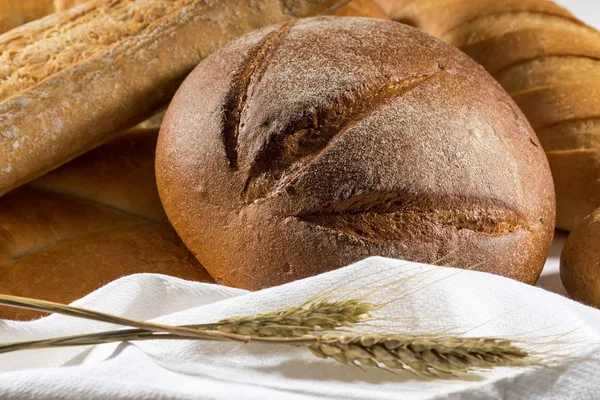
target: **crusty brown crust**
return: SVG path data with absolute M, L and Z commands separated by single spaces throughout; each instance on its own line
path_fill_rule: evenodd
M 555 202 L 551 177 L 543 151 L 528 122 L 510 98 L 484 70 L 455 49 L 415 29 L 391 22 L 356 18 L 316 18 L 264 29 L 244 37 L 206 59 L 184 82 L 170 106 L 162 126 L 157 149 L 157 177 L 159 193 L 169 218 L 186 244 L 219 283 L 253 289 L 257 289 L 324 272 L 373 255 L 434 262 L 491 272 L 534 284 L 542 268 L 553 235 Z
M 110 207 L 144 219 L 159 222 L 168 222 L 159 199 L 155 181 L 154 166 L 156 144 L 158 129 L 137 129 L 126 133 L 95 149 L 75 159 L 63 168 L 59 168 L 31 182 L 28 186 L 36 189 L 74 197 L 93 202 L 98 202 Z
M 183 79 L 201 59 L 234 38 L 259 27 L 307 15 L 315 15 L 345 1 L 339 0 L 266 0 L 231 2 L 220 2 L 196 0 L 92 0 L 82 6 L 22 26 L 0 36 L 0 194 L 7 192 L 105 141 L 120 131 L 141 122 L 167 103 Z
M 557 205 L 557 228 L 571 230 L 587 215 L 600 206 L 600 133 L 598 120 L 600 113 L 600 33 L 577 19 L 565 9 L 548 0 L 509 0 L 505 1 L 487 0 L 377 0 L 393 19 L 414 25 L 458 47 L 486 68 L 514 98 L 532 124 L 547 154 L 555 182 Z
M 26 23 L 43 17 L 51 13 L 55 12 L 54 0 L 2 0 L 0 3 L 0 34 Z
M 17 189 L 0 199 L 0 293 L 16 295 L 69 303 L 122 276 L 141 272 L 166 274 L 197 281 L 214 282 L 183 244 L 167 221 L 159 201 L 155 183 L 153 158 L 157 131 L 140 131 L 123 135 L 22 188 Z M 0 308 L 0 318 L 29 319 L 37 317 L 39 313 L 10 308 Z
M 562 282 L 568 293 L 573 299 L 595 307 L 600 308 L 600 208 L 581 221 L 571 233 L 566 242 L 561 255 L 560 266 L 560 273 Z
M 85 3 L 90 0 L 3 0 L 0 3 L 0 34 L 19 26 L 35 20 L 40 19 L 52 13 L 61 12 L 78 5 Z
M 89 1 L 90 0 L 54 0 L 54 6 L 55 12 L 61 12 L 74 7 L 78 5 L 83 4 Z
M 383 19 L 389 19 L 389 17 L 377 3 L 373 0 L 355 0 L 341 8 L 336 11 L 333 15 L 342 16 L 346 16 L 367 17 Z

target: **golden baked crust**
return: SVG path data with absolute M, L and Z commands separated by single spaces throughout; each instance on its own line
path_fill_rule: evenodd
M 61 12 L 74 7 L 78 5 L 83 4 L 89 1 L 90 0 L 54 0 L 54 4 L 55 12 Z
M 578 224 L 567 239 L 561 255 L 560 266 L 560 273 L 562 282 L 568 293 L 573 299 L 595 307 L 600 308 L 600 208 L 591 214 Z
M 142 272 L 167 274 L 191 280 L 210 282 L 214 281 L 186 248 L 167 221 L 159 201 L 154 178 L 153 158 L 157 131 L 139 131 L 121 136 L 22 188 L 16 189 L 0 199 L 0 293 L 16 295 L 69 303 L 122 276 Z M 29 319 L 37 317 L 39 313 L 10 308 L 0 308 L 0 318 Z
M 28 184 L 32 188 L 73 197 L 92 202 L 104 204 L 108 207 L 148 220 L 158 222 L 166 222 L 167 220 L 157 192 L 154 170 L 155 152 L 158 129 L 142 129 L 131 131 L 77 158 L 64 167 L 55 170 Z
M 26 23 L 39 19 L 56 12 L 61 12 L 90 0 L 3 0 L 0 3 L 0 34 Z
M 513 97 L 533 126 L 546 152 L 554 178 L 557 204 L 557 228 L 571 230 L 587 215 L 600 206 L 600 145 L 598 123 L 600 113 L 600 33 L 577 19 L 565 9 L 548 0 L 457 0 L 377 0 L 393 19 L 415 25 L 461 49 L 487 69 Z
M 0 3 L 0 34 L 26 23 L 43 17 L 54 12 L 55 13 L 54 0 L 2 0 Z
M 382 8 L 373 0 L 355 0 L 336 11 L 333 15 L 342 16 L 348 16 L 367 17 L 383 19 L 389 19 L 388 15 L 384 12 Z
M 259 27 L 325 11 L 345 1 L 339 0 L 261 0 L 240 2 L 191 0 L 92 0 L 76 8 L 35 21 L 0 35 L 0 194 L 5 193 L 113 137 L 116 133 L 139 123 L 167 104 L 183 79 L 204 57 L 234 38 Z
M 186 244 L 219 283 L 253 289 L 270 286 L 330 270 L 373 255 L 434 262 L 444 257 L 444 264 L 472 268 L 534 283 L 542 269 L 554 231 L 554 192 L 546 158 L 528 122 L 512 100 L 482 68 L 454 48 L 415 29 L 393 22 L 361 18 L 315 18 L 269 28 L 247 35 L 206 59 L 184 82 L 170 106 L 162 126 L 157 149 L 157 177 L 159 193 L 169 219 Z

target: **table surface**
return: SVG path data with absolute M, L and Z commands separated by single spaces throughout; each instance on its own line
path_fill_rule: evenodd
M 557 231 L 555 237 L 549 256 L 537 286 L 539 286 L 557 293 L 566 294 L 559 275 L 559 260 L 564 242 L 568 235 L 565 232 Z M 554 0 L 559 4 L 565 7 L 579 18 L 588 24 L 600 29 L 600 2 L 597 0 Z

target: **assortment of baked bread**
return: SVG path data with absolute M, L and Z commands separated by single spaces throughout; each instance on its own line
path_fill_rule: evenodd
M 195 280 L 258 289 L 321 273 L 370 256 L 378 255 L 481 270 L 533 284 L 538 279 L 556 227 L 570 230 L 600 204 L 596 101 L 596 60 L 600 47 L 600 34 L 551 1 L 433 0 L 272 0 L 207 2 L 199 0 L 4 0 L 0 10 L 0 54 L 0 232 L 0 292 L 69 302 L 120 276 L 140 272 L 162 273 Z M 576 244 L 567 246 L 563 279 L 576 298 L 593 303 L 600 291 L 593 285 L 596 269 L 577 250 L 595 228 L 593 215 L 574 234 Z M 38 314 L 1 310 L 0 318 L 30 319 Z

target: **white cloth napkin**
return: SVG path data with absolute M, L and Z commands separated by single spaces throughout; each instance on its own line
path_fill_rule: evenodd
M 472 336 L 494 336 L 541 344 L 537 351 L 562 354 L 559 365 L 551 368 L 514 369 L 504 368 L 461 380 L 424 380 L 405 373 L 394 374 L 371 368 L 364 372 L 358 368 L 316 358 L 307 349 L 250 344 L 179 341 L 141 342 L 130 344 L 110 344 L 93 347 L 27 351 L 0 355 L 0 399 L 199 399 L 409 399 L 562 398 L 581 399 L 596 398 L 600 385 L 599 340 L 600 312 L 548 291 L 489 274 L 423 265 L 381 258 L 371 258 L 337 271 L 254 293 L 214 285 L 189 282 L 165 276 L 145 274 L 122 278 L 77 301 L 76 305 L 139 319 L 150 319 L 167 324 L 187 324 L 213 322 L 224 317 L 273 311 L 300 304 L 311 297 L 332 290 L 333 298 L 367 298 L 374 301 L 394 301 L 374 315 L 380 319 L 370 330 L 425 334 L 447 331 Z M 0 321 L 0 343 L 111 329 L 111 325 L 54 315 L 37 321 L 26 323 Z

